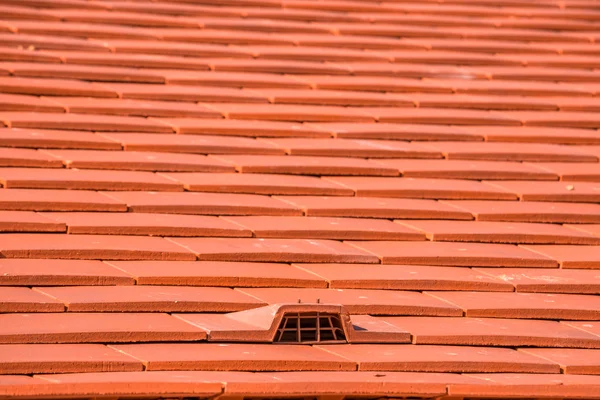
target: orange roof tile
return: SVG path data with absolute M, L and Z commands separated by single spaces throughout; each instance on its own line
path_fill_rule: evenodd
M 600 97 L 600 9 L 597 0 L 318 0 L 93 0 L 3 0 L 0 9 L 0 398 L 111 398 L 335 399 L 420 398 L 481 400 L 485 398 L 600 399 Z

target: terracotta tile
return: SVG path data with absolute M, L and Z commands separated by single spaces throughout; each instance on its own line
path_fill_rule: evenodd
M 322 21 L 326 22 L 335 21 L 360 21 L 364 20 L 361 16 L 339 13 L 333 11 L 313 10 L 314 9 L 279 8 L 284 3 L 276 0 L 266 5 L 266 2 L 259 3 L 258 1 L 251 3 L 255 5 L 262 5 L 262 7 L 250 8 L 245 8 L 246 15 L 256 18 L 273 18 L 294 21 Z M 315 33 L 313 34 L 286 34 L 286 36 L 297 35 L 301 36 L 308 35 L 318 35 Z
M 380 122 L 403 123 L 438 124 L 465 125 L 487 125 L 518 126 L 523 125 L 517 117 L 483 110 L 443 109 L 418 108 L 414 109 L 390 108 L 377 108 L 365 107 L 360 110 L 365 114 L 371 116 Z
M 296 89 L 309 88 L 309 84 L 304 84 L 290 77 L 281 75 L 262 73 L 249 74 L 241 72 L 194 71 L 176 70 L 163 70 L 161 72 L 168 84 L 179 85 L 202 85 L 224 87 L 249 88 L 292 88 Z M 281 35 L 274 36 L 268 35 L 273 40 L 277 40 Z M 222 31 L 214 31 L 210 33 L 221 34 L 227 33 Z M 207 29 L 196 33 L 208 33 Z M 186 33 L 191 32 L 186 29 Z M 238 38 L 237 33 L 234 33 Z M 247 37 L 245 33 L 244 37 Z
M 590 43 L 561 43 L 551 46 L 552 50 L 557 49 L 559 54 L 566 55 L 579 55 L 596 56 L 595 50 L 595 46 Z
M 43 386 L 44 381 L 25 375 L 0 375 L 0 393 L 5 396 L 16 396 L 20 393 L 24 393 L 31 394 L 35 387 Z
M 597 376 L 555 374 L 551 375 L 519 374 L 474 374 L 466 376 L 482 380 L 479 384 L 452 384 L 447 388 L 450 395 L 462 395 L 492 397 L 505 396 L 534 397 L 555 397 L 570 398 L 577 397 L 590 398 L 597 397 L 600 390 L 598 390 L 599 380 Z
M 560 181 L 562 182 L 552 182 L 504 181 L 506 182 L 488 183 L 486 184 L 495 186 L 517 194 L 522 201 L 536 201 L 592 203 L 598 202 L 600 198 L 599 194 L 600 185 L 597 183 Z
M 368 314 L 373 315 L 377 314 L 390 315 L 417 315 L 460 316 L 463 312 L 458 308 L 445 302 L 429 297 L 417 292 L 403 291 L 388 291 L 353 289 L 295 289 L 273 288 L 253 288 L 249 289 L 236 289 L 271 304 L 278 303 L 295 303 L 299 300 L 303 303 L 313 303 L 318 302 L 343 305 L 351 314 Z
M 48 344 L 7 344 L 0 346 L 2 357 L 0 373 L 5 374 L 67 373 L 72 372 L 98 372 L 121 371 L 142 371 L 144 367 L 140 361 L 130 356 L 103 345 L 97 344 L 66 344 L 62 345 Z
M 106 4 L 87 4 L 83 3 L 79 0 L 59 0 L 55 2 L 52 2 L 48 0 L 25 0 L 24 4 L 30 4 L 28 5 L 36 4 L 40 7 L 44 8 L 53 9 L 65 9 L 74 8 L 75 5 L 79 8 L 91 10 L 109 10 L 112 8 Z M 14 0 L 8 0 L 8 2 L 17 2 Z M 53 15 L 55 13 L 50 13 Z
M 0 181 L 5 188 L 55 189 L 98 190 L 147 190 L 170 191 L 182 191 L 182 185 L 158 174 L 148 172 L 126 171 L 85 170 L 67 169 L 44 169 L 22 168 L 0 168 Z
M 468 94 L 441 94 L 419 93 L 415 94 L 411 93 L 407 97 L 414 101 L 418 108 L 444 108 L 463 109 L 486 110 L 534 110 L 555 111 L 559 108 L 552 99 L 528 97 L 512 95 L 498 95 L 494 94 L 490 95 Z
M 325 105 L 348 106 L 383 106 L 414 107 L 414 102 L 407 96 L 395 94 L 383 93 L 374 93 L 355 91 L 331 90 L 312 90 L 286 89 L 269 89 L 251 90 L 255 93 L 266 96 L 271 103 L 280 104 L 304 104 Z
M 134 277 L 137 285 L 172 285 L 195 286 L 254 287 L 326 287 L 325 279 L 288 264 L 261 263 L 204 261 L 182 262 L 164 262 L 152 261 L 138 262 L 134 261 L 128 262 L 112 261 L 108 263 Z M 2 271 L 2 265 L 0 261 L 0 271 Z
M 161 133 L 173 133 L 171 128 L 158 122 L 144 118 L 139 117 L 109 116 L 98 117 L 93 115 L 81 114 L 74 114 L 70 113 L 66 114 L 42 113 L 36 114 L 20 112 L 0 113 L 0 120 L 4 122 L 8 127 L 17 128 L 66 130 L 101 131 L 134 132 Z
M 183 153 L 218 154 L 270 154 L 272 155 L 285 153 L 283 149 L 278 149 L 275 145 L 250 138 L 225 137 L 221 136 L 195 135 L 154 134 L 150 135 L 141 133 L 132 133 L 120 134 L 109 134 L 104 136 L 121 143 L 125 150 L 132 151 L 172 152 Z
M 450 51 L 435 50 L 418 52 L 407 50 L 396 50 L 385 53 L 393 57 L 395 62 L 405 63 L 410 62 L 433 64 L 447 64 L 464 66 L 477 65 L 521 65 L 522 61 L 517 59 L 488 54 L 462 53 Z M 437 37 L 447 37 L 452 34 L 451 29 L 446 29 L 442 31 L 433 32 L 430 27 L 420 27 L 421 30 L 430 36 L 435 33 Z M 463 30 L 460 30 L 460 35 L 464 36 Z M 409 28 L 414 31 L 414 26 Z M 392 24 L 391 29 L 395 28 Z
M 212 238 L 175 238 L 171 240 L 197 254 L 199 260 L 205 261 L 278 262 L 352 263 L 378 263 L 377 258 L 355 247 L 331 240 L 279 239 L 246 239 L 230 238 L 226 239 Z
M 89 38 L 87 37 L 104 38 L 115 37 L 122 38 L 124 37 L 141 38 L 155 37 L 149 34 L 148 30 L 120 25 L 96 24 L 78 23 L 74 22 L 66 23 L 62 21 L 47 21 L 41 24 L 34 21 L 20 20 L 12 21 L 12 24 L 19 33 L 32 33 L 53 36 L 61 36 Z
M 330 370 L 334 371 L 355 370 L 357 364 L 344 358 L 330 353 L 317 348 L 303 345 L 291 345 L 274 347 L 270 344 L 184 344 L 140 344 L 111 346 L 122 353 L 143 361 L 148 371 L 159 370 L 177 370 L 250 371 L 317 371 Z
M 316 177 L 266 174 L 202 173 L 170 173 L 163 175 L 176 182 L 180 182 L 188 191 L 235 193 L 262 194 L 301 195 L 353 196 L 354 191 L 341 185 Z M 2 173 L 0 169 L 0 178 Z
M 277 304 L 244 311 L 236 313 L 224 314 L 205 313 L 171 314 L 185 321 L 206 331 L 210 342 L 233 343 L 274 343 L 274 338 L 275 334 L 269 322 L 273 323 L 276 318 L 279 319 L 280 309 Z
M 354 190 L 359 197 L 392 197 L 407 198 L 472 200 L 476 199 L 489 200 L 509 200 L 516 199 L 516 195 L 505 189 L 501 189 L 490 185 L 485 185 L 479 182 L 463 180 L 426 179 L 404 178 L 370 177 L 336 177 L 324 179 L 339 184 Z
M 87 343 L 165 341 L 194 341 L 206 339 L 206 332 L 199 328 L 166 314 L 151 313 L 48 313 L 46 314 L 8 314 L 0 315 L 1 326 L 0 331 L 0 343 L 21 343 L 25 344 L 42 343 Z
M 19 7 L 17 6 L 4 4 L 2 10 L 3 13 L 5 13 L 4 17 L 9 20 L 16 19 L 20 19 L 24 17 L 28 19 L 37 20 L 37 21 L 44 20 L 58 20 L 59 18 L 51 13 L 46 11 L 36 10 L 32 9 L 28 7 Z
M 60 13 L 55 13 L 68 22 L 79 22 L 96 23 L 114 25 L 154 26 L 198 28 L 197 27 L 201 26 L 198 22 L 191 18 L 163 16 L 159 16 L 148 14 L 130 13 L 126 12 L 110 11 L 90 13 L 83 10 L 74 9 L 72 10 L 61 10 Z
M 405 226 L 425 233 L 428 239 L 434 241 L 501 243 L 526 244 L 600 244 L 596 238 L 584 232 L 573 231 L 559 225 L 526 223 L 514 223 L 490 221 L 444 221 L 429 220 L 425 221 L 396 221 Z
M 555 50 L 541 46 L 533 46 L 528 43 L 521 43 L 510 41 L 489 40 L 481 39 L 470 39 L 464 38 L 459 41 L 443 38 L 430 38 L 426 39 L 412 39 L 410 43 L 422 43 L 432 50 L 444 50 L 474 53 L 488 53 L 492 54 L 497 53 L 556 53 Z M 435 22 L 430 20 L 429 23 L 437 23 Z M 482 21 L 477 21 L 481 23 Z
M 502 280 L 515 286 L 517 292 L 559 293 L 588 294 L 600 294 L 600 274 L 592 270 L 574 270 L 556 269 L 550 270 L 518 269 L 504 268 L 500 270 L 496 269 L 476 269 L 482 273 L 487 274 L 496 278 Z
M 242 217 L 230 217 L 224 218 L 252 231 L 255 237 L 286 238 L 325 239 L 350 240 L 403 240 L 407 241 L 420 240 L 425 240 L 425 235 L 414 230 L 400 225 L 396 225 L 389 221 L 381 220 L 370 220 L 351 218 L 290 217 L 259 216 L 246 216 Z
M 600 336 L 600 323 L 592 321 L 562 321 L 561 324 L 578 329 L 597 336 Z
M 111 84 L 106 84 L 106 86 L 118 93 L 120 97 L 124 99 L 155 100 L 175 101 L 180 102 L 184 101 L 193 102 L 199 101 L 206 102 L 256 103 L 268 103 L 267 96 L 261 94 L 253 91 L 241 90 L 234 88 L 226 88 L 187 86 L 172 85 L 138 84 Z M 148 45 L 157 46 L 157 42 L 147 42 Z M 168 43 L 169 48 L 174 44 Z
M 37 62 L 58 63 L 62 63 L 60 56 L 53 54 L 48 54 L 45 52 L 37 52 L 24 49 L 13 49 L 3 48 L 3 61 L 28 62 Z
M 292 156 L 232 155 L 234 156 L 224 155 L 216 158 L 235 166 L 236 170 L 242 173 L 273 173 L 303 175 L 355 175 L 378 176 L 397 176 L 398 172 L 393 168 L 377 165 L 364 159 L 356 158 L 334 157 L 296 156 Z
M 29 167 L 52 168 L 62 168 L 64 163 L 45 153 L 31 149 L 0 148 L 0 166 L 5 167 Z
M 578 21 L 558 20 L 554 18 L 538 18 L 530 20 L 524 19 L 502 18 L 497 20 L 497 25 L 504 28 L 539 29 L 556 29 L 579 30 L 587 30 L 584 23 Z
M 142 260 L 146 259 L 165 260 L 194 260 L 195 256 L 189 251 L 162 238 L 154 237 L 134 237 L 91 235 L 58 235 L 36 234 L 4 234 L 0 252 L 6 258 L 38 258 L 73 259 Z
M 600 163 L 541 163 L 536 165 L 537 167 L 553 173 L 559 176 L 561 181 L 579 182 L 581 181 L 596 182 L 600 181 Z
M 357 157 L 382 158 L 387 157 L 410 158 L 441 158 L 442 154 L 434 150 L 430 150 L 425 147 L 397 141 L 374 141 L 352 140 L 326 139 L 317 140 L 311 139 L 264 139 L 265 142 L 271 143 L 284 150 L 287 154 L 296 155 L 328 156 L 347 157 Z
M 296 46 L 292 47 L 264 46 L 255 45 L 250 47 L 258 59 L 284 59 L 295 60 L 318 61 L 329 61 L 333 62 L 342 61 L 363 61 L 368 62 L 385 61 L 389 61 L 389 57 L 374 51 L 366 52 L 361 49 L 351 49 L 338 47 L 320 46 Z
M 252 381 L 252 373 L 221 372 L 222 376 L 211 376 L 205 371 L 194 372 L 190 371 L 165 372 L 161 371 L 144 372 L 101 372 L 36 375 L 36 382 L 46 383 L 39 388 L 30 389 L 27 393 L 40 396 L 48 395 L 68 397 L 77 396 L 96 391 L 100 391 L 107 396 L 142 396 L 150 394 L 159 396 L 172 393 L 186 393 L 201 397 L 208 397 L 216 395 L 222 392 L 222 382 L 231 380 Z M 239 374 L 244 376 L 231 376 L 235 374 Z
M 418 43 L 413 43 L 403 39 L 379 37 L 359 36 L 353 36 L 351 37 L 342 35 L 336 36 L 332 35 L 314 34 L 291 34 L 284 37 L 291 39 L 300 47 L 324 47 L 337 48 L 360 49 L 379 49 L 383 50 L 388 49 L 425 49 L 425 46 Z
M 449 81 L 443 80 L 440 84 L 451 83 L 453 88 L 457 93 L 484 94 L 514 95 L 521 96 L 590 96 L 594 94 L 582 86 L 567 84 L 560 84 L 553 82 L 530 82 L 525 86 L 521 81 L 479 80 L 455 80 Z
M 421 33 L 426 32 L 431 32 L 426 36 L 431 36 L 435 37 L 440 34 L 434 30 L 430 29 L 428 31 L 423 27 L 406 25 L 399 25 L 403 28 L 396 30 L 394 35 L 393 25 L 387 24 L 367 24 L 345 23 L 336 23 L 333 28 L 343 36 L 347 35 L 352 36 L 356 35 L 363 36 L 390 37 L 407 37 L 420 36 Z M 372 10 L 369 12 L 380 11 L 381 13 L 381 8 L 377 10 Z M 305 3 L 301 2 L 295 2 L 304 6 Z M 364 11 L 360 14 L 364 15 Z
M 378 164 L 396 168 L 400 173 L 404 177 L 482 180 L 480 179 L 499 180 L 513 180 L 517 179 L 528 180 L 557 180 L 557 176 L 549 171 L 545 171 L 533 165 L 515 162 L 493 161 L 443 160 L 411 160 L 389 159 L 373 160 Z
M 513 245 L 501 244 L 438 242 L 360 242 L 356 241 L 347 243 L 376 255 L 381 259 L 383 264 L 435 265 L 472 266 L 521 267 L 540 267 L 553 268 L 558 264 L 549 257 Z
M 208 118 L 217 118 L 221 115 L 213 110 L 191 103 L 185 103 L 170 101 L 149 101 L 122 99 L 108 99 L 88 98 L 66 97 L 59 97 L 55 98 L 46 98 L 61 106 L 67 113 L 87 114 L 110 115 L 153 117 L 185 117 Z
M 595 320 L 600 319 L 599 304 L 600 300 L 596 296 L 564 294 L 520 293 L 464 292 L 430 292 L 431 295 L 449 302 L 462 308 L 468 317 L 517 318 L 548 319 Z
M 597 130 L 589 129 L 561 128 L 540 127 L 528 126 L 517 128 L 509 127 L 511 128 L 503 127 L 487 126 L 485 127 L 464 127 L 465 132 L 475 134 L 482 134 L 487 142 L 519 142 L 540 143 L 563 144 L 600 144 L 600 134 Z
M 233 386 L 233 382 L 229 381 L 226 387 L 226 393 L 256 393 L 256 395 L 278 395 L 286 393 L 293 393 L 297 395 L 312 395 L 317 384 L 320 393 L 334 395 L 341 393 L 359 396 L 364 393 L 378 393 L 391 396 L 433 396 L 446 394 L 446 386 L 450 383 L 473 383 L 475 379 L 470 379 L 457 374 L 423 373 L 401 372 L 387 372 L 383 374 L 362 371 L 350 372 L 320 371 L 322 372 L 290 372 L 258 373 L 253 375 L 274 377 L 274 382 L 254 390 L 247 385 L 237 390 L 238 385 Z
M 483 73 L 467 73 L 462 69 L 465 67 L 459 67 L 452 65 L 437 65 L 418 62 L 397 63 L 391 64 L 387 63 L 361 62 L 345 62 L 338 64 L 349 69 L 353 75 L 360 76 L 386 76 L 407 78 L 420 79 L 430 77 L 451 76 L 468 77 L 471 79 L 488 79 L 487 75 Z M 409 47 L 413 44 L 412 39 L 392 39 L 400 43 L 409 43 Z M 420 43 L 416 48 L 422 49 Z
M 59 113 L 64 112 L 64 107 L 61 106 L 49 100 L 35 96 L 12 94 L 0 94 L 0 106 L 3 111 L 21 111 L 42 112 Z
M 379 289 L 402 290 L 433 290 L 510 291 L 514 289 L 511 283 L 503 283 L 499 280 L 490 277 L 483 273 L 477 272 L 467 268 L 420 266 L 396 266 L 380 265 L 376 266 L 355 264 L 295 264 L 299 267 L 327 280 L 329 287 L 347 289 Z
M 308 126 L 321 131 L 330 133 L 338 138 L 357 139 L 403 140 L 409 140 L 422 141 L 429 140 L 433 141 L 438 140 L 453 140 L 457 141 L 482 140 L 482 136 L 475 133 L 466 133 L 461 128 L 445 125 L 428 125 L 404 123 L 400 124 L 382 123 L 373 124 L 371 123 L 353 123 L 336 122 L 332 123 L 309 123 Z
M 351 318 L 351 322 L 354 330 L 351 339 L 351 343 L 411 343 L 411 337 L 409 333 L 390 324 L 377 317 L 366 315 L 353 315 Z
M 27 211 L 0 211 L 0 232 L 66 232 L 66 227 L 64 223 L 57 222 L 35 213 Z
M 523 80 L 527 81 L 531 80 L 544 81 L 561 81 L 578 82 L 595 81 L 593 72 L 591 71 L 563 68 L 548 68 L 531 66 L 527 66 L 527 68 L 517 67 L 491 66 L 473 67 L 486 72 L 491 79 L 498 80 Z
M 296 206 L 309 216 L 356 217 L 378 218 L 425 219 L 433 218 L 438 219 L 467 220 L 473 219 L 471 213 L 432 200 L 356 197 L 293 196 L 278 196 L 274 198 Z
M 517 319 L 487 318 L 412 317 L 382 317 L 383 320 L 411 333 L 414 344 L 462 345 L 471 346 L 504 346 L 567 347 L 600 348 L 600 338 L 590 334 L 569 327 L 554 321 L 548 321 Z M 441 325 L 444 329 L 440 330 Z
M 160 74 L 151 70 L 130 68 L 109 67 L 59 64 L 51 64 L 23 63 L 0 64 L 0 69 L 5 65 L 10 68 L 13 75 L 21 77 L 54 78 L 79 79 L 91 81 L 153 83 L 165 83 L 165 78 Z M 64 27 L 73 26 L 70 24 L 59 23 Z
M 297 74 L 317 74 L 340 75 L 348 75 L 350 72 L 348 68 L 336 64 L 308 61 L 278 60 L 252 59 L 253 60 L 239 59 L 224 58 L 220 59 L 214 59 L 210 60 L 210 68 L 218 72 L 225 71 L 235 72 L 256 73 Z
M 600 146 L 598 145 L 576 145 L 578 146 L 573 146 L 574 149 L 588 153 L 592 154 L 596 156 L 600 156 Z M 600 133 L 600 130 L 596 130 L 596 131 Z M 554 163 L 549 163 L 547 164 L 551 165 Z M 556 164 L 559 165 L 561 164 Z
M 27 129 L 0 129 L 0 145 L 8 147 L 43 148 L 89 149 L 121 150 L 120 144 L 96 134 L 80 131 L 39 130 Z
M 563 225 L 567 228 L 593 235 L 593 236 L 598 237 L 600 236 L 600 225 L 596 224 L 587 224 L 585 225 Z
M 225 172 L 235 172 L 234 168 L 217 159 L 195 154 L 177 154 L 154 152 L 91 151 L 79 150 L 48 150 L 47 153 L 61 160 L 68 168 L 87 169 L 105 169 L 147 171 Z
M 52 49 L 57 50 L 61 49 L 87 51 L 110 52 L 109 48 L 101 44 L 77 38 L 66 38 L 48 37 L 41 35 L 32 35 L 20 33 L 21 34 L 0 34 L 0 45 L 8 47 L 16 47 L 27 48 L 32 47 L 38 50 L 45 50 Z
M 112 66 L 119 67 L 142 68 L 158 68 L 165 69 L 178 68 L 190 70 L 209 70 L 209 64 L 207 59 L 155 54 L 115 53 L 97 53 L 70 51 L 65 51 L 55 52 L 49 51 L 50 55 L 58 56 L 68 64 L 77 65 Z M 94 23 L 92 26 L 98 26 Z
M 452 93 L 452 89 L 450 85 L 434 81 L 396 77 L 392 80 L 387 77 L 365 76 L 333 76 L 319 75 L 301 77 L 302 80 L 308 82 L 317 89 L 330 90 L 359 91 L 386 92 L 409 92 Z M 347 96 L 351 97 L 353 92 L 349 92 Z M 350 58 L 343 61 L 353 61 Z M 377 53 L 370 52 L 372 55 Z M 385 104 L 378 104 L 382 106 Z
M 131 39 L 114 39 L 106 39 L 107 45 L 117 53 L 129 53 L 152 54 L 173 56 L 194 57 L 220 57 L 238 59 L 249 59 L 254 56 L 254 52 L 246 46 L 242 47 L 237 47 L 233 45 L 228 46 L 200 43 L 195 43 L 154 41 Z
M 255 104 L 231 103 L 225 104 L 213 103 L 208 106 L 222 113 L 225 118 L 232 119 L 243 119 L 266 120 L 289 121 L 303 122 L 338 121 L 373 122 L 374 118 L 368 115 L 347 107 L 331 106 L 299 105 L 275 104 L 261 105 Z
M 294 33 L 306 32 L 309 33 L 330 32 L 329 28 L 320 26 L 315 24 L 306 24 L 294 21 L 276 20 L 255 20 L 251 19 L 245 20 L 226 18 L 211 18 L 209 19 L 203 19 L 204 26 L 209 29 L 231 29 L 243 31 L 251 31 L 283 33 L 289 32 Z M 281 3 L 277 0 L 275 7 L 281 7 Z M 274 7 L 271 3 L 270 7 Z M 264 6 L 264 4 L 259 5 Z
M 25 78 L 9 77 L 0 77 L 0 90 L 5 93 L 44 95 L 57 96 L 57 95 L 68 96 L 97 97 L 114 98 L 118 97 L 117 92 L 101 85 L 87 82 L 70 80 Z
M 600 207 L 595 204 L 576 203 L 578 204 L 564 203 L 543 202 L 483 201 L 448 201 L 443 203 L 471 213 L 479 221 L 499 221 L 522 222 L 565 223 L 600 223 Z
M 119 235 L 166 236 L 201 236 L 234 237 L 252 237 L 252 231 L 224 219 L 210 216 L 200 216 L 140 213 L 102 213 L 98 212 L 84 213 L 80 212 L 70 213 L 61 212 L 57 213 L 41 213 L 41 216 L 51 221 L 55 221 L 66 225 L 68 234 Z
M 217 215 L 302 215 L 302 211 L 297 207 L 282 201 L 266 196 L 241 194 L 178 192 L 109 192 L 108 195 L 116 201 L 127 204 L 130 210 L 136 212 L 182 214 Z M 0 200 L 2 192 L 0 190 Z
M 136 283 L 132 277 L 121 271 L 97 260 L 56 260 L 46 259 L 42 260 L 36 259 L 2 259 L 0 263 L 0 285 L 23 286 L 50 286 L 73 285 L 130 285 Z
M 320 137 L 329 138 L 330 134 L 318 131 L 309 126 L 291 122 L 271 121 L 212 119 L 174 118 L 161 118 L 160 121 L 170 126 L 179 134 L 234 136 L 267 137 Z
M 428 147 L 440 151 L 449 159 L 485 160 L 498 161 L 513 161 L 552 162 L 596 162 L 598 157 L 583 150 L 574 150 L 568 146 L 563 146 L 547 144 L 499 143 L 493 143 L 437 142 L 426 145 Z
M 92 191 L 80 191 L 50 190 L 46 189 L 42 190 L 28 189 L 4 189 L 0 191 L 0 209 L 4 210 L 25 211 L 126 211 L 127 207 L 124 203 Z
M 565 111 L 549 113 L 543 112 L 511 111 L 509 112 L 503 112 L 503 114 L 510 118 L 521 121 L 522 125 L 529 126 L 556 127 L 577 128 L 598 128 L 600 125 L 600 121 L 597 116 L 597 113 L 593 113 L 569 111 Z
M 561 268 L 569 269 L 573 268 L 578 269 L 591 269 L 600 268 L 600 248 L 596 246 L 571 246 L 539 245 L 522 246 L 523 247 L 547 257 L 549 257 L 557 261 Z
M 361 345 L 315 346 L 358 363 L 358 369 L 362 371 L 404 371 L 427 372 L 453 372 L 457 373 L 474 372 L 516 372 L 539 373 L 557 373 L 561 370 L 557 364 L 523 353 L 511 349 L 499 348 L 481 348 L 460 346 L 406 345 L 374 345 L 365 344 Z
M 596 97 L 585 98 L 573 97 L 568 97 L 563 97 L 553 99 L 559 107 L 561 111 L 573 111 L 592 112 L 596 112 L 600 111 L 600 103 Z
M 0 292 L 3 300 L 1 304 L 1 309 L 3 313 L 28 312 L 63 312 L 65 308 L 63 303 L 29 288 L 21 287 L 0 287 Z
M 564 374 L 598 374 L 600 370 L 600 350 L 580 349 L 520 349 L 520 351 L 533 355 L 560 365 Z
M 162 40 L 171 42 L 203 43 L 229 45 L 276 45 L 289 46 L 293 45 L 293 41 L 282 34 L 276 34 L 260 32 L 252 32 L 248 31 L 241 35 L 234 30 L 227 30 L 209 29 L 195 30 L 176 28 L 155 28 L 151 31 L 158 35 Z M 236 8 L 224 6 L 216 7 L 199 7 L 199 5 L 193 5 L 186 12 L 193 12 L 199 16 L 231 16 L 238 18 L 248 17 L 251 15 L 248 11 L 260 12 L 261 8 Z M 277 13 L 277 17 L 282 17 L 281 13 Z M 160 6 L 164 7 L 166 6 L 163 2 Z
M 582 19 L 585 15 L 585 10 L 577 10 L 574 6 L 573 8 L 570 3 L 567 10 L 563 10 L 552 7 L 549 7 L 544 9 L 528 10 L 520 8 L 515 7 L 511 7 L 506 10 L 509 11 L 515 15 L 520 16 L 526 16 L 544 18 L 555 18 L 559 16 L 572 18 L 577 19 Z
M 222 312 L 228 312 L 244 310 L 261 306 L 263 302 L 229 288 L 171 286 L 139 286 L 89 286 L 36 288 L 36 290 L 64 302 L 69 312 Z

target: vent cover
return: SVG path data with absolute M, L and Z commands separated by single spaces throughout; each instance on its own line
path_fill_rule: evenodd
M 285 313 L 276 332 L 274 342 L 281 343 L 321 343 L 325 342 L 330 343 L 348 343 L 341 319 L 339 314 L 332 313 L 312 312 L 295 312 L 293 313 Z

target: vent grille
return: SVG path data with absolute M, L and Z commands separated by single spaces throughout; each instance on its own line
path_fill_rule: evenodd
M 339 314 L 315 312 L 307 312 L 303 313 L 286 313 L 282 319 L 279 328 L 277 329 L 274 342 L 283 343 L 321 343 L 325 342 L 332 343 L 347 343 L 345 334 Z

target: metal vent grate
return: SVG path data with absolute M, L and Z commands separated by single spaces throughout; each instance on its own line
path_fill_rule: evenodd
M 275 336 L 274 342 L 283 343 L 320 343 L 324 342 L 335 343 L 346 343 L 347 341 L 341 320 L 339 314 L 315 312 L 307 312 L 303 313 L 286 313 L 283 317 Z

